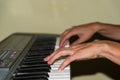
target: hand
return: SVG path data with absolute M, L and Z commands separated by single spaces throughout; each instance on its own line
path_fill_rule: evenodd
M 119 51 L 120 47 L 120 44 L 115 42 L 109 41 L 104 41 L 106 40 L 101 41 L 97 40 L 98 41 L 94 41 L 90 43 L 86 43 L 78 45 L 73 45 L 67 48 L 61 48 L 57 50 L 49 56 L 44 59 L 46 61 L 48 61 L 48 64 L 53 64 L 55 61 L 56 60 L 61 57 L 63 56 L 67 56 L 66 58 L 59 68 L 59 70 L 62 70 L 73 61 L 77 60 L 92 59 L 96 58 L 100 56 L 105 57 L 114 62 L 118 64 L 120 64 L 120 49 Z
M 101 24 L 97 22 L 95 23 L 91 23 L 77 26 L 71 27 L 73 28 L 68 29 L 64 32 L 62 34 L 60 38 L 60 45 L 59 43 L 60 48 L 65 46 L 65 45 L 69 39 L 71 37 L 75 35 L 76 35 L 80 38 L 71 45 L 75 45 L 83 42 L 89 39 L 90 38 L 92 38 L 90 37 L 100 29 L 98 28 L 100 25 Z

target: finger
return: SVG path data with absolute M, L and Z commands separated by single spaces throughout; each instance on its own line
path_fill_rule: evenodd
M 60 37 L 62 38 L 64 35 L 70 31 L 70 29 L 66 29 L 61 35 Z
M 43 60 L 48 61 L 53 57 L 53 56 L 59 53 L 59 52 L 65 50 L 63 49 L 68 49 L 66 48 L 60 48 L 58 49 L 52 53 L 52 54 L 48 56 Z
M 51 58 L 48 62 L 48 64 L 52 64 L 59 58 L 63 56 L 72 55 L 73 53 L 73 51 L 69 50 L 64 50 L 57 53 L 57 54 L 52 57 Z
M 67 43 L 62 41 L 62 40 L 67 34 L 68 32 L 69 34 L 70 29 L 67 29 L 66 31 L 62 33 L 60 37 L 60 41 L 59 46 L 62 47 L 66 44 Z M 61 45 L 62 43 L 62 46 Z
M 72 30 L 70 31 L 63 36 L 60 40 L 60 44 L 59 42 L 60 47 L 64 47 L 70 37 L 74 35 L 76 35 L 78 34 L 74 31 Z
M 60 65 L 59 70 L 60 71 L 65 70 L 63 69 L 71 63 L 71 62 L 75 60 L 75 56 L 72 55 L 70 56 L 67 58 L 66 58 L 64 62 Z
M 67 29 L 61 34 L 60 39 L 64 37 L 70 30 L 71 29 Z
M 59 51 L 57 50 L 50 55 L 45 58 L 44 57 L 44 61 L 48 61 Z
M 52 54 L 44 58 L 44 61 L 48 61 L 51 57 L 52 56 L 55 54 Z

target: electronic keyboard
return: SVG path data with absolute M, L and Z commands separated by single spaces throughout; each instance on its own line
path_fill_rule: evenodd
M 49 55 L 57 49 L 59 48 L 58 43 L 59 45 L 59 35 L 51 34 L 40 34 L 22 33 L 15 33 L 9 36 L 0 43 L 0 80 L 70 80 L 70 65 L 66 67 L 63 71 L 58 71 L 58 68 L 62 62 L 63 62 L 64 58 L 62 58 L 58 60 L 53 64 L 52 65 L 48 65 L 43 59 L 47 56 Z M 69 45 L 69 44 L 65 46 L 68 47 Z

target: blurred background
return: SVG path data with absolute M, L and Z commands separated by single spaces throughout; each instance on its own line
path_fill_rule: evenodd
M 2 40 L 9 35 L 16 32 L 35 33 L 47 33 L 60 34 L 66 29 L 71 27 L 75 25 L 80 25 L 85 23 L 96 22 L 96 21 L 103 22 L 107 23 L 120 24 L 120 0 L 0 0 L 0 40 Z M 111 78 L 101 73 L 97 73 L 93 75 L 88 75 L 73 77 L 72 80 L 112 80 Z

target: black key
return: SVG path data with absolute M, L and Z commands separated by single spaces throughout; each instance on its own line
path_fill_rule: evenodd
M 35 52 L 27 55 L 28 57 L 30 56 L 34 57 L 32 56 L 41 56 L 46 55 L 47 56 L 51 54 L 50 52 L 44 53 L 39 53 Z
M 16 71 L 19 72 L 26 73 L 31 72 L 50 72 L 50 69 L 47 67 L 39 67 L 41 68 L 37 67 L 39 68 L 21 68 Z
M 46 72 L 37 72 L 39 73 L 33 72 L 35 73 L 17 73 L 13 76 L 18 78 L 21 77 L 29 77 L 34 76 L 37 77 L 35 76 L 45 77 L 49 77 L 48 73 Z
M 42 65 L 44 66 L 38 65 L 34 65 L 30 66 L 23 66 L 25 67 L 22 66 L 17 69 L 32 69 L 39 68 L 43 68 L 44 69 L 45 68 L 50 69 L 52 68 L 48 65 Z
M 18 67 L 21 68 L 26 68 L 39 67 L 47 67 L 51 69 L 50 65 L 48 64 L 39 64 L 35 65 L 22 65 Z
M 43 50 L 41 51 L 36 51 L 30 52 L 26 55 L 35 55 L 46 54 L 50 54 L 54 51 L 52 50 L 45 51 Z
M 43 59 L 48 56 L 44 55 L 42 56 L 32 56 L 34 57 L 30 56 L 26 56 L 24 59 L 24 60 L 27 59 L 32 59 L 43 58 Z
M 37 75 L 39 76 L 35 76 L 23 77 L 13 77 L 13 80 L 48 80 L 48 78 L 46 77 L 41 76 Z
M 47 64 L 47 62 L 43 61 L 37 61 L 25 62 L 23 60 L 22 64 L 25 65 L 30 65 L 43 64 Z
M 24 59 L 24 62 L 28 62 L 35 61 L 44 61 L 43 58 L 32 58 L 30 59 Z

